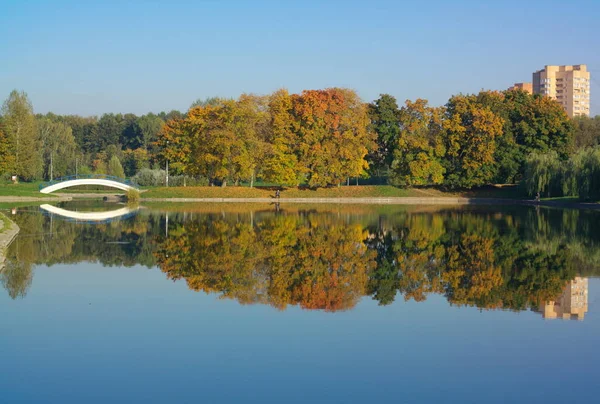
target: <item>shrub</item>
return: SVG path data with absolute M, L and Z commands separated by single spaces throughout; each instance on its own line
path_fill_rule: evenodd
M 140 170 L 132 179 L 140 186 L 166 186 L 166 173 L 164 170 L 156 169 L 145 169 Z M 169 186 L 177 187 L 180 186 L 208 186 L 208 180 L 203 177 L 193 177 L 181 175 L 176 175 L 174 176 L 169 176 Z
M 132 178 L 134 182 L 141 186 L 163 186 L 165 183 L 166 174 L 164 170 L 156 169 L 151 169 L 143 168 Z

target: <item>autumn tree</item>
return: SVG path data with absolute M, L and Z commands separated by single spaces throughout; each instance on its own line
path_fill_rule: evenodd
M 191 155 L 193 128 L 189 119 L 172 119 L 165 122 L 160 131 L 157 140 L 154 145 L 158 151 L 156 157 L 163 167 L 167 160 L 170 166 L 170 171 L 174 173 L 198 175 L 200 170 L 197 165 L 192 165 L 193 160 Z
M 400 131 L 398 135 L 394 149 L 390 178 L 392 184 L 403 186 L 419 185 L 442 184 L 445 170 L 442 164 L 442 159 L 445 154 L 445 148 L 442 137 L 442 109 L 429 107 L 426 100 L 419 99 L 414 102 L 407 100 L 405 105 L 399 112 Z
M 269 115 L 270 123 L 265 140 L 266 155 L 263 161 L 261 170 L 262 176 L 265 181 L 272 182 L 283 185 L 298 185 L 305 174 L 305 170 L 300 166 L 296 152 L 298 148 L 298 138 L 293 129 L 294 125 L 294 118 L 292 112 L 292 98 L 286 90 L 278 90 L 269 97 Z
M 494 154 L 497 138 L 502 135 L 502 119 L 492 112 L 488 107 L 484 107 L 477 103 L 475 97 L 459 95 L 451 98 L 446 106 L 445 118 L 443 122 L 443 144 L 446 150 L 446 157 L 443 162 L 446 170 L 446 177 L 444 183 L 451 188 L 460 187 L 469 188 L 482 185 L 490 181 L 494 174 Z
M 254 177 L 262 151 L 261 131 L 264 127 L 267 114 L 259 104 L 259 98 L 243 95 L 238 101 L 227 100 L 216 106 L 209 105 L 196 107 L 189 110 L 185 123 L 190 139 L 190 155 L 193 163 L 189 165 L 190 173 L 202 175 L 213 181 L 219 181 L 224 187 L 230 179 L 236 183 L 242 180 L 250 180 Z
M 298 137 L 298 159 L 300 167 L 307 173 L 306 179 L 309 186 L 314 187 L 339 184 L 349 177 L 364 175 L 369 166 L 365 158 L 368 152 L 375 147 L 374 141 L 375 137 L 368 129 L 368 115 L 365 106 L 354 91 L 345 89 L 332 88 L 324 90 L 312 90 L 304 91 L 299 95 L 292 96 L 292 108 L 294 116 L 294 130 Z

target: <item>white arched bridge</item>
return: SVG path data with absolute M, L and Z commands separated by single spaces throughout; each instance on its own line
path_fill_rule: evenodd
M 125 191 L 134 190 L 139 191 L 139 186 L 130 180 L 108 175 L 98 174 L 91 174 L 89 175 L 80 175 L 68 176 L 57 178 L 51 181 L 40 184 L 39 189 L 41 193 L 48 194 L 61 189 L 84 185 L 92 185 L 109 187 L 119 189 Z

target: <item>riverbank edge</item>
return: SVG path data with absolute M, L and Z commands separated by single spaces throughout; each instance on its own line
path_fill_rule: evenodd
M 554 200 L 537 202 L 533 200 L 506 198 L 462 197 L 341 197 L 326 197 L 316 198 L 312 197 L 300 198 L 266 198 L 260 197 L 238 198 L 184 198 L 174 197 L 172 198 L 141 198 L 140 202 L 201 203 L 242 203 L 273 204 L 278 203 L 301 204 L 353 204 L 392 205 L 517 205 L 585 209 L 600 209 L 600 203 L 592 203 Z M 62 202 L 75 200 L 96 199 L 103 199 L 111 194 L 72 194 L 68 196 L 62 195 L 56 198 L 7 196 L 0 196 L 0 203 L 5 202 Z
M 72 196 L 64 197 L 65 196 L 55 197 L 38 197 L 16 196 L 0 196 L 0 203 L 7 202 L 61 202 L 70 201 L 74 198 Z
M 9 226 L 0 228 L 0 251 L 4 251 L 12 242 L 20 230 L 19 226 L 11 220 L 4 214 L 0 213 L 0 217 L 1 215 L 4 223 L 8 222 Z
M 544 201 L 536 202 L 535 200 L 500 198 L 488 198 L 476 197 L 472 198 L 464 197 L 388 197 L 342 198 L 327 198 L 322 198 L 211 198 L 141 198 L 140 202 L 161 202 L 184 203 L 268 203 L 270 204 L 277 203 L 310 204 L 362 204 L 385 205 L 522 205 L 531 206 L 564 207 L 586 209 L 600 209 L 600 204 L 596 203 L 588 203 L 565 201 Z

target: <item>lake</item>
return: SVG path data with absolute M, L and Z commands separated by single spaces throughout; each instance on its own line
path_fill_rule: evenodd
M 28 206 L 2 210 L 21 230 L 5 252 L 0 279 L 0 402 L 164 402 L 357 403 L 386 402 L 536 403 L 593 402 L 599 401 L 600 285 L 600 212 L 529 207 L 493 206 L 369 206 L 185 204 L 148 205 L 138 209 L 116 204 L 68 202 L 57 209 Z

